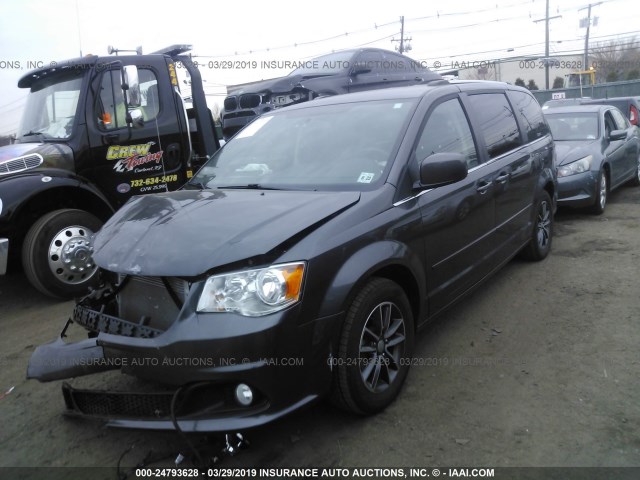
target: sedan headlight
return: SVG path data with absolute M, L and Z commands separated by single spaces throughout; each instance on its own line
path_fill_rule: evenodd
M 305 262 L 297 262 L 288 264 L 274 265 L 266 268 L 235 272 L 227 274 L 213 276 L 207 279 L 204 288 L 197 305 L 197 312 L 235 312 L 245 316 L 262 316 L 279 311 L 299 301 L 304 274 Z
M 558 177 L 564 177 L 576 174 L 585 172 L 590 170 L 592 161 L 593 159 L 592 154 L 588 156 L 568 164 L 559 167 L 557 173 Z

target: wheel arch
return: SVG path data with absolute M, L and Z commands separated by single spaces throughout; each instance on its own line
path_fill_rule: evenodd
M 321 310 L 323 315 L 338 307 L 342 311 L 347 311 L 352 301 L 358 293 L 370 279 L 376 277 L 385 278 L 395 282 L 403 289 L 411 307 L 415 327 L 419 324 L 426 311 L 426 280 L 422 261 L 405 246 L 393 241 L 383 241 L 368 245 L 355 253 L 342 265 L 333 280 L 332 286 L 328 291 L 333 293 L 324 299 Z
M 55 210 L 69 208 L 84 210 L 94 215 L 103 221 L 107 220 L 115 211 L 104 196 L 94 187 L 90 184 L 80 182 L 76 179 L 56 177 L 44 184 L 39 174 L 38 178 L 30 178 L 25 186 L 23 177 L 22 189 L 30 192 L 29 197 L 13 202 L 14 208 L 8 219 L 9 222 L 14 222 L 16 226 L 16 239 L 20 242 L 32 225 L 43 215 Z

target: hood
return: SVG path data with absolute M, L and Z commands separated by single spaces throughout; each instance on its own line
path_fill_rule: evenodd
M 46 168 L 59 168 L 74 171 L 73 151 L 66 144 L 48 143 L 17 143 L 0 147 L 0 164 L 4 162 L 29 155 L 38 154 L 42 156 L 44 161 L 42 166 Z
M 282 77 L 250 83 L 232 86 L 228 86 L 228 95 L 239 95 L 247 93 L 278 92 L 290 92 L 297 86 L 302 86 L 301 83 L 305 80 L 322 77 L 326 77 L 330 75 L 316 75 L 312 76 L 294 75 L 293 76 L 289 75 L 289 76 Z
M 588 142 L 584 141 L 555 141 L 556 159 L 556 165 L 561 166 L 572 162 L 589 155 L 597 154 L 600 149 L 600 141 L 598 140 Z
M 216 267 L 266 254 L 304 230 L 357 203 L 360 197 L 360 192 L 315 192 L 240 190 L 189 190 L 136 197 L 119 210 L 104 226 L 95 238 L 93 258 L 99 266 L 111 271 L 136 275 L 196 277 Z

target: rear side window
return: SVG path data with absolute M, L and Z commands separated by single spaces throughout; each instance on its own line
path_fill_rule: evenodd
M 522 145 L 520 135 L 514 113 L 506 97 L 503 93 L 491 93 L 489 94 L 475 94 L 468 97 L 470 103 L 473 109 L 475 118 L 479 120 L 480 134 L 483 136 L 490 160 Z
M 435 153 L 460 153 L 466 157 L 468 168 L 472 168 L 478 165 L 478 157 L 468 121 L 458 99 L 455 98 L 444 102 L 435 107 L 425 125 L 416 148 L 416 158 L 418 162 Z
M 542 111 L 534 97 L 526 92 L 514 91 L 510 91 L 510 95 L 513 101 L 513 107 L 521 119 L 521 123 L 525 131 L 527 141 L 531 142 L 548 134 L 549 130 L 547 125 L 544 119 Z

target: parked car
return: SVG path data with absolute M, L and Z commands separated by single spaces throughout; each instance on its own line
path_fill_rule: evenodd
M 556 189 L 553 142 L 538 103 L 526 89 L 493 82 L 465 82 L 370 91 L 327 98 L 266 113 L 237 134 L 178 192 L 139 197 L 127 204 L 107 222 L 95 239 L 94 261 L 114 277 L 101 288 L 77 303 L 71 319 L 89 331 L 89 339 L 74 343 L 56 342 L 38 347 L 30 359 L 28 377 L 48 381 L 121 368 L 124 372 L 173 387 L 156 393 L 79 390 L 64 383 L 65 405 L 72 414 L 106 418 L 111 426 L 192 431 L 233 431 L 268 423 L 321 397 L 330 396 L 336 404 L 354 413 L 369 414 L 382 410 L 397 397 L 411 364 L 415 331 L 473 289 L 519 252 L 533 260 L 542 260 L 550 253 Z
M 617 108 L 606 105 L 579 105 L 549 109 L 544 111 L 556 144 L 558 172 L 559 206 L 588 207 L 596 214 L 603 213 L 610 192 L 627 182 L 640 186 L 640 143 L 638 131 Z
M 640 120 L 639 116 L 640 108 L 640 97 L 616 97 L 604 99 L 593 99 L 587 97 L 583 98 L 548 100 L 542 107 L 544 111 L 550 108 L 562 107 L 579 104 L 586 105 L 610 105 L 618 108 L 622 113 L 626 115 L 632 125 L 640 127 Z
M 224 99 L 224 108 L 221 116 L 223 135 L 227 139 L 257 117 L 271 110 L 311 100 L 315 98 L 365 90 L 394 87 L 417 84 L 442 79 L 439 75 L 421 66 L 421 63 L 398 53 L 380 49 L 367 48 L 341 51 L 297 63 L 302 64 L 287 76 L 273 79 L 228 87 L 229 96 Z

